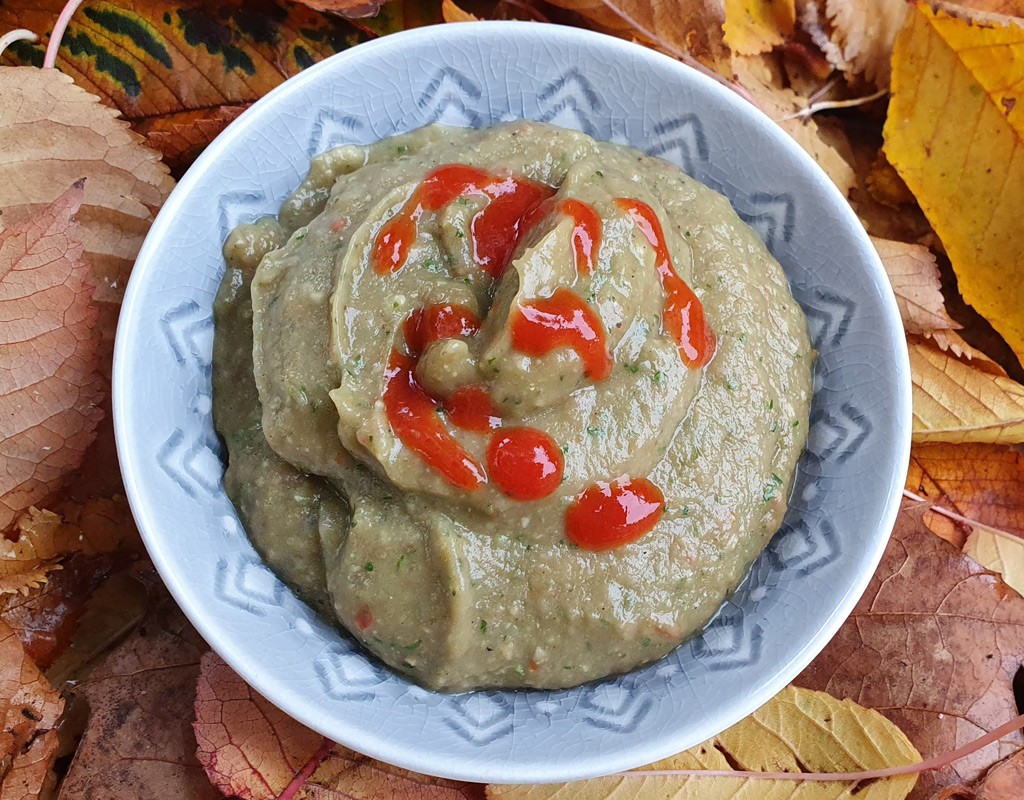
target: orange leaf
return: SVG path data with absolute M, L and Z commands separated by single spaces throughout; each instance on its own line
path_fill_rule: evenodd
M 443 0 L 442 7 L 442 13 L 445 22 L 453 23 L 454 22 L 466 22 L 479 21 L 479 17 L 465 11 L 461 8 L 452 0 Z
M 214 138 L 247 108 L 246 105 L 225 105 L 210 109 L 186 111 L 162 116 L 141 119 L 134 124 L 134 129 L 144 136 L 148 145 L 163 154 L 164 161 L 175 175 L 181 175 L 205 147 Z
M 796 685 L 821 690 L 878 710 L 896 724 L 926 758 L 949 752 L 1018 715 L 1012 681 L 1024 659 L 1024 599 L 993 575 L 923 526 L 920 514 L 903 510 L 882 560 L 853 613 L 825 649 L 795 681 Z M 1015 752 L 1020 747 L 1020 735 L 999 741 L 941 769 L 922 774 L 909 800 L 927 799 L 940 786 L 973 782 L 995 763 Z
M 384 0 L 299 0 L 302 4 L 319 11 L 326 11 L 350 18 L 370 17 L 378 12 Z
M 6 622 L 0 620 L 0 756 L 4 769 L 0 794 L 4 800 L 30 800 L 40 796 L 45 786 L 52 784 L 48 776 L 57 752 L 58 738 L 55 728 L 63 710 L 63 701 L 29 657 L 14 631 Z
M 97 406 L 104 388 L 98 373 L 97 341 L 92 328 L 97 315 L 90 302 L 92 291 L 74 218 L 84 195 L 81 181 L 32 218 L 13 225 L 0 234 L 0 347 L 3 353 L 0 376 L 0 530 L 8 527 L 18 513 L 58 489 L 68 472 L 78 467 L 102 413 Z
M 289 788 L 296 800 L 483 800 L 483 787 L 415 774 L 375 761 L 333 743 L 290 718 L 255 692 L 215 654 L 209 653 L 202 658 L 196 694 L 194 727 L 198 744 L 198 756 L 212 782 L 226 795 L 252 800 L 273 800 Z

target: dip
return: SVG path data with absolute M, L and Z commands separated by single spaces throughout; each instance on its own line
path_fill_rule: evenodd
M 725 199 L 663 160 L 551 125 L 516 122 L 476 131 L 432 126 L 370 145 L 340 147 L 313 158 L 308 176 L 274 217 L 238 227 L 224 246 L 228 267 L 217 298 L 213 374 L 215 423 L 229 450 L 226 487 L 255 546 L 276 573 L 324 616 L 337 622 L 388 665 L 426 687 L 447 691 L 489 687 L 568 687 L 655 661 L 705 625 L 779 527 L 806 433 L 813 358 L 803 317 L 779 265 Z

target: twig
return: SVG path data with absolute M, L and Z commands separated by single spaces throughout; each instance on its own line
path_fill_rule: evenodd
M 888 94 L 888 89 L 882 89 L 877 92 L 867 96 L 845 100 L 825 101 L 810 104 L 802 110 L 786 115 L 778 120 L 779 122 L 792 119 L 808 117 L 820 111 L 856 107 L 880 99 Z
M 953 521 L 978 529 L 982 529 L 999 536 L 1020 541 L 1020 537 L 973 519 L 964 516 L 958 513 L 933 503 L 929 500 L 908 490 L 904 489 L 903 494 L 905 498 L 921 503 L 928 504 L 930 510 Z
M 25 29 L 16 29 L 0 36 L 0 55 L 2 55 L 5 49 L 10 45 L 18 41 L 26 41 L 33 42 L 37 41 L 39 37 L 32 31 Z
M 915 774 L 940 768 L 965 757 L 1009 734 L 1024 728 L 1024 713 L 973 741 L 951 752 L 933 757 L 918 763 L 880 769 L 843 773 L 805 773 L 709 770 L 637 770 L 628 772 L 616 773 L 614 777 L 647 777 L 658 776 L 681 777 L 727 777 L 748 779 L 835 782 L 861 781 Z
M 54 68 L 59 48 L 68 25 L 73 15 L 84 0 L 68 0 L 58 18 L 48 41 L 43 63 L 43 68 Z

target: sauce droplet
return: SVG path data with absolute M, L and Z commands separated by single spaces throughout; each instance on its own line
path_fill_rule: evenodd
M 610 549 L 635 541 L 652 530 L 664 512 L 664 497 L 659 488 L 645 478 L 626 479 L 609 483 L 599 482 L 589 487 L 569 507 L 566 513 L 566 532 L 568 539 L 583 549 L 596 551 Z
M 520 220 L 536 205 L 553 194 L 554 189 L 524 178 L 495 176 L 477 168 L 462 164 L 450 164 L 437 167 L 428 174 L 397 213 L 381 227 L 373 246 L 372 259 L 375 271 L 380 275 L 398 271 L 405 265 L 409 251 L 416 237 L 417 224 L 424 211 L 436 212 L 460 197 L 468 195 L 484 196 L 487 200 L 486 205 L 474 215 L 470 225 L 474 262 L 497 278 L 505 269 L 519 238 Z
M 375 619 L 368 605 L 363 605 L 358 610 L 355 616 L 354 623 L 358 630 L 364 631 L 373 625 L 375 621 Z
M 613 362 L 606 345 L 606 335 L 603 325 L 593 309 L 574 293 L 564 288 L 557 288 L 550 298 L 539 298 L 521 306 L 514 312 L 511 324 L 512 345 L 522 353 L 533 356 L 542 356 L 560 346 L 570 347 L 581 357 L 587 375 L 594 380 L 602 380 L 610 374 Z
M 485 432 L 501 426 L 502 420 L 499 412 L 495 409 L 490 396 L 483 386 L 463 386 L 456 391 L 445 401 L 444 408 L 452 424 L 461 429 L 470 431 Z
M 653 209 L 642 201 L 626 198 L 616 198 L 615 203 L 623 211 L 627 213 L 655 251 L 656 266 L 663 289 L 667 296 L 663 313 L 663 326 L 677 343 L 683 363 L 692 368 L 698 368 L 707 364 L 714 353 L 716 344 L 714 334 L 707 325 L 702 305 L 690 287 L 679 276 L 674 269 L 660 222 Z
M 512 499 L 526 501 L 537 500 L 548 496 L 560 485 L 564 466 L 563 456 L 554 440 L 547 434 L 537 429 L 524 427 L 506 429 L 494 434 L 487 451 L 488 472 L 501 491 Z
M 470 337 L 476 334 L 480 327 L 480 321 L 474 312 L 466 306 L 455 304 L 435 304 L 422 308 L 415 309 L 404 322 L 403 331 L 408 349 L 414 354 L 422 353 L 431 343 L 444 339 Z
M 481 465 L 449 434 L 438 413 L 436 403 L 417 383 L 414 375 L 415 359 L 393 349 L 386 374 L 383 396 L 386 416 L 395 434 L 402 443 L 418 454 L 426 463 L 452 485 L 466 491 L 473 491 L 488 482 Z

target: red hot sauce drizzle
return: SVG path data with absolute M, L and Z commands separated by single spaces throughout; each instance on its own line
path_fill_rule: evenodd
M 434 304 L 427 307 L 415 309 L 406 320 L 403 326 L 403 331 L 408 349 L 415 355 L 422 353 L 431 343 L 444 339 L 471 337 L 479 331 L 481 323 L 475 313 L 467 307 L 459 304 Z
M 513 346 L 522 353 L 533 356 L 542 356 L 559 347 L 570 347 L 581 357 L 587 376 L 596 381 L 607 378 L 613 366 L 612 358 L 607 349 L 605 328 L 594 310 L 569 289 L 557 288 L 550 298 L 538 298 L 514 310 L 511 321 L 511 337 Z
M 586 489 L 567 509 L 565 521 L 567 538 L 581 548 L 594 551 L 607 550 L 635 541 L 651 531 L 660 519 L 664 510 L 664 497 L 659 488 L 645 478 L 629 478 L 609 483 L 599 482 Z
M 483 196 L 488 200 L 483 209 L 475 214 L 471 223 L 473 257 L 477 265 L 495 277 L 499 277 L 506 267 L 519 238 L 520 222 L 530 210 L 555 192 L 553 188 L 524 178 L 496 176 L 462 163 L 438 166 L 428 174 L 395 216 L 388 220 L 379 231 L 373 246 L 372 258 L 375 271 L 380 275 L 398 271 L 405 265 L 409 251 L 416 237 L 417 224 L 424 211 L 437 212 L 461 196 Z
M 663 289 L 667 296 L 663 314 L 663 325 L 666 330 L 677 342 L 682 362 L 691 368 L 701 368 L 709 362 L 715 350 L 715 336 L 706 322 L 701 303 L 688 285 L 679 276 L 673 267 L 664 234 L 659 219 L 651 207 L 639 200 L 627 198 L 615 198 L 615 204 L 630 217 L 655 251 L 656 267 Z
M 450 421 L 460 429 L 478 432 L 485 432 L 501 426 L 502 422 L 500 414 L 494 407 L 490 396 L 485 387 L 477 385 L 463 387 L 454 392 L 444 403 L 444 409 Z

